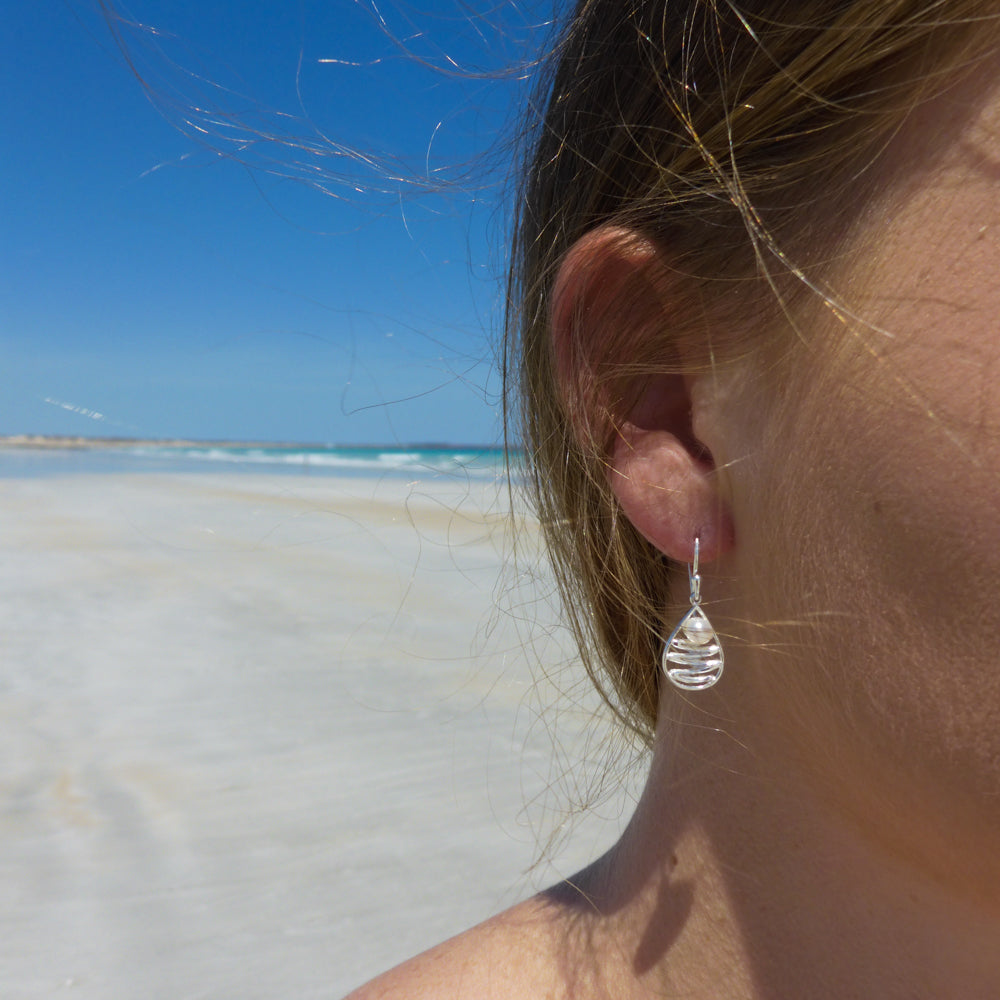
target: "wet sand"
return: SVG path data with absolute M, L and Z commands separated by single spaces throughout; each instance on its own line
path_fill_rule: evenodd
M 612 842 L 632 805 L 632 790 L 619 788 L 540 864 L 546 836 L 564 815 L 567 793 L 601 773 L 606 728 L 591 721 L 594 702 L 572 667 L 570 642 L 557 626 L 548 577 L 527 557 L 511 570 L 507 501 L 495 485 L 470 482 L 160 473 L 0 479 L 0 993 L 9 998 L 61 995 L 108 998 L 336 998 L 374 974 L 574 871 Z M 536 547 L 530 518 L 519 529 L 526 552 Z M 570 697 L 556 700 L 548 672 Z

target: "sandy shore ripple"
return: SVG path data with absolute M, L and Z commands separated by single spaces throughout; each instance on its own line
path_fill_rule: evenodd
M 546 576 L 525 573 L 513 589 L 497 590 L 509 543 L 504 497 L 493 484 L 257 476 L 152 474 L 0 479 L 0 809 L 0 994 L 9 999 L 70 994 L 90 998 L 335 998 L 382 969 L 518 900 L 590 859 L 612 840 L 631 802 L 622 788 L 547 863 L 531 868 L 567 782 L 584 777 L 604 733 L 600 726 L 573 735 L 594 704 L 586 695 L 554 712 L 538 712 L 553 697 L 547 684 L 533 685 L 533 661 L 558 665 L 571 655 L 548 602 Z M 562 756 L 552 760 L 551 724 L 570 720 L 556 735 Z M 583 770 L 564 780 L 565 763 L 583 760 Z

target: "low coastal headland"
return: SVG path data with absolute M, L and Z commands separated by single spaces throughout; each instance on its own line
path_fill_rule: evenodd
M 174 439 L 157 439 L 122 437 L 96 437 L 36 434 L 16 434 L 14 435 L 0 435 L 0 447 L 13 448 L 52 449 L 128 448 L 139 447 L 246 447 L 295 448 L 302 445 L 289 443 L 225 441 Z
M 111 437 L 97 437 L 37 434 L 15 434 L 11 435 L 0 435 L 0 448 L 53 449 L 101 449 L 152 447 L 161 448 L 221 448 L 260 449 L 298 451 L 304 449 L 336 448 L 342 450 L 402 449 L 467 451 L 489 449 L 494 446 L 479 444 L 446 444 L 438 442 L 415 442 L 387 445 L 383 443 L 355 444 L 336 444 L 314 442 L 258 441 L 249 440 Z

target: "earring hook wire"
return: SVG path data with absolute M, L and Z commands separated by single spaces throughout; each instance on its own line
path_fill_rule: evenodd
M 701 595 L 700 591 L 701 579 L 699 572 L 699 561 L 700 539 L 696 536 L 694 542 L 694 550 L 693 563 L 688 565 L 689 583 L 690 601 L 692 605 L 699 605 Z

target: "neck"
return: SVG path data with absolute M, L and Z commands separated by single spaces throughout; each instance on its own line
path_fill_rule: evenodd
M 882 1000 L 956 997 L 966 1000 L 1000 996 L 1000 911 L 967 891 L 965 880 L 931 876 L 906 853 L 894 854 L 842 809 L 839 798 L 817 792 L 817 783 L 789 766 L 787 756 L 767 754 L 752 738 L 737 739 L 710 725 L 689 724 L 670 743 L 664 733 L 657 741 L 647 788 L 632 823 L 615 849 L 584 878 L 582 888 L 596 913 L 587 939 L 591 946 L 604 941 L 615 953 L 601 956 L 602 968 L 610 968 L 608 987 L 617 998 L 683 992 L 687 997 L 780 998 L 878 997 Z

